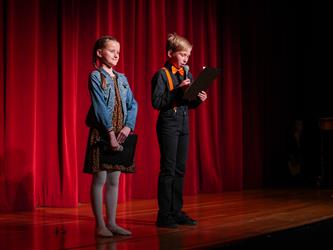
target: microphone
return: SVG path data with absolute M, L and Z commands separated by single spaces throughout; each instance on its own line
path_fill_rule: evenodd
M 185 72 L 184 77 L 184 79 L 187 79 L 188 78 L 189 66 L 188 65 L 184 65 L 183 67 Z

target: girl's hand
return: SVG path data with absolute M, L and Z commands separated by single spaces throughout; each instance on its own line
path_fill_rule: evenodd
M 207 98 L 207 93 L 205 91 L 201 91 L 198 95 L 199 98 L 202 102 L 206 100 Z
M 114 131 L 110 131 L 109 134 L 110 144 L 113 151 L 121 151 L 123 150 L 123 146 L 119 144 L 116 138 Z
M 129 134 L 131 130 L 129 127 L 126 126 L 122 128 L 117 137 L 117 140 L 119 144 L 121 144 L 125 141 Z

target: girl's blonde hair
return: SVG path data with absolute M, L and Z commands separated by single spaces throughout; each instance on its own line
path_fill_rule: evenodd
M 119 42 L 115 37 L 111 36 L 102 36 L 96 41 L 93 48 L 92 57 L 92 62 L 94 67 L 97 68 L 98 68 L 97 63 L 97 55 L 96 53 L 98 49 L 106 48 L 105 47 L 107 42 L 110 41 L 114 41 L 119 43 Z
M 192 44 L 185 38 L 176 34 L 177 33 L 172 33 L 168 34 L 168 37 L 166 45 L 166 52 L 168 53 L 169 49 L 170 50 L 173 52 L 175 52 L 190 49 L 192 48 Z
M 96 41 L 93 48 L 92 57 L 92 62 L 95 69 L 99 70 L 97 63 L 97 53 L 96 53 L 98 49 L 102 49 L 106 47 L 106 43 L 109 41 L 114 41 L 119 43 L 119 41 L 115 38 L 112 36 L 102 36 Z M 101 87 L 104 89 L 106 89 L 106 80 L 103 74 L 100 71 L 101 81 Z

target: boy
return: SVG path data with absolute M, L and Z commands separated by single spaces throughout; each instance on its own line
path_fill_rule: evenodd
M 182 209 L 183 205 L 183 185 L 187 156 L 189 136 L 188 115 L 188 108 L 194 108 L 207 99 L 207 94 L 203 91 L 198 94 L 198 99 L 190 102 L 182 99 L 185 89 L 189 87 L 192 81 L 192 75 L 188 70 L 187 62 L 191 53 L 192 47 L 188 40 L 174 33 L 168 35 L 166 47 L 167 56 L 167 60 L 163 68 L 156 72 L 152 80 L 152 104 L 154 108 L 159 110 L 159 114 L 156 127 L 160 151 L 160 170 L 158 182 L 158 203 L 159 209 L 156 224 L 159 227 L 175 228 L 179 225 L 197 225 L 196 221 L 188 216 Z

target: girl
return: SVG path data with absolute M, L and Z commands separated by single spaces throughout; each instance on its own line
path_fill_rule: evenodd
M 112 68 L 117 65 L 119 58 L 120 44 L 114 37 L 108 36 L 103 36 L 96 41 L 93 50 L 93 64 L 95 68 L 91 73 L 89 79 L 89 90 L 91 98 L 91 106 L 88 112 L 86 123 L 90 128 L 85 163 L 84 172 L 93 174 L 91 189 L 91 202 L 96 224 L 95 232 L 97 236 L 110 237 L 114 234 L 127 235 L 131 235 L 131 232 L 121 227 L 116 224 L 116 214 L 118 195 L 118 189 L 119 177 L 121 172 L 133 172 L 134 166 L 113 165 L 103 161 L 105 154 L 111 151 L 105 151 L 99 146 L 101 141 L 106 141 L 110 144 L 112 151 L 123 151 L 122 144 L 126 139 L 130 132 L 134 130 L 138 107 L 131 90 L 127 78 L 122 74 L 117 72 Z M 104 184 L 106 187 L 106 223 L 103 217 L 103 190 Z

